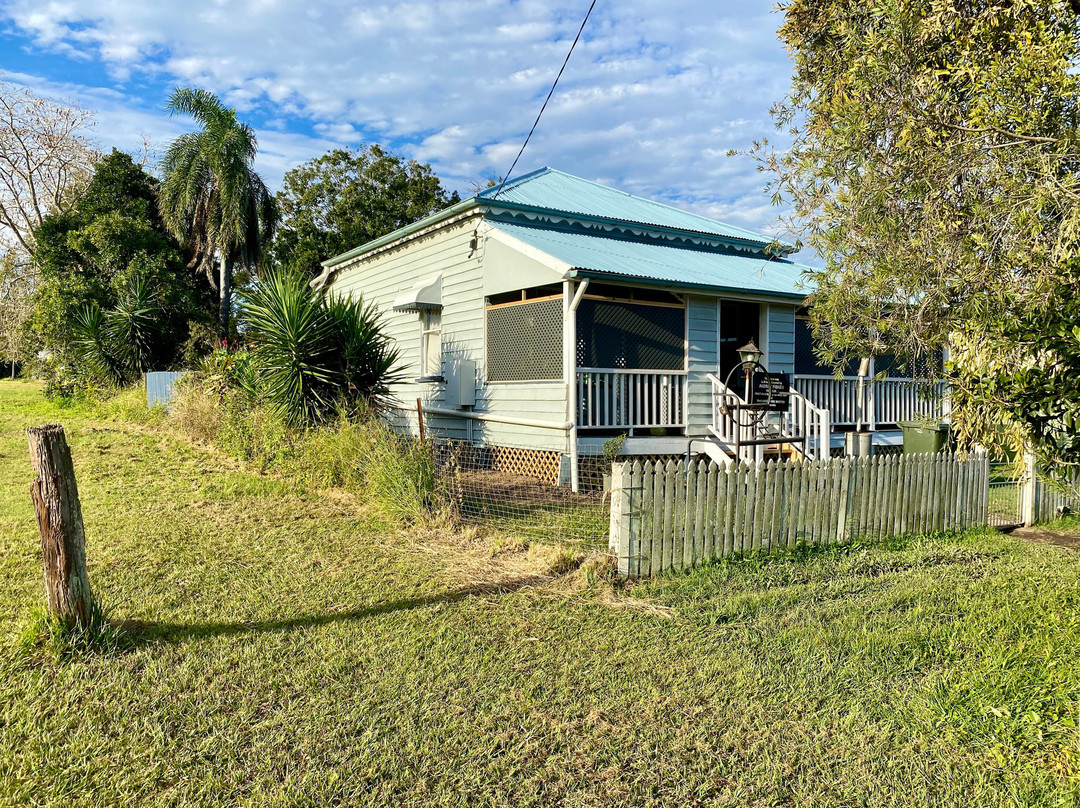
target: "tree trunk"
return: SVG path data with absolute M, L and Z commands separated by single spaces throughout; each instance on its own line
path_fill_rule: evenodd
M 219 337 L 223 345 L 227 347 L 229 339 L 229 326 L 231 307 L 231 292 L 232 270 L 231 262 L 227 258 L 226 252 L 222 251 L 220 258 L 220 282 L 219 286 L 220 296 L 220 314 Z
M 82 513 L 73 466 L 63 427 L 59 425 L 47 425 L 27 429 L 32 466 L 35 474 L 31 489 L 42 545 L 46 596 L 49 613 L 68 625 L 89 626 L 92 608 L 92 595 L 86 567 Z

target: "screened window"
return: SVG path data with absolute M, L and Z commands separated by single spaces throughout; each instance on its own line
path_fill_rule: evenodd
M 489 306 L 486 313 L 487 337 L 486 364 L 488 381 L 506 381 L 554 380 L 563 378 L 563 327 L 562 296 L 537 301 Z
M 598 300 L 586 298 L 580 304 L 577 314 L 577 367 L 589 368 L 683 370 L 685 366 L 685 308 L 681 306 L 640 304 Z
M 441 311 L 426 310 L 421 312 L 421 371 L 423 378 L 440 377 L 442 373 Z

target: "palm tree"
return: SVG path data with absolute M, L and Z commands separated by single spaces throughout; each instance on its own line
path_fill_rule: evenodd
M 190 115 L 203 128 L 199 131 L 182 135 L 171 144 L 165 154 L 159 204 L 165 225 L 193 252 L 192 267 L 206 272 L 212 286 L 218 289 L 220 297 L 220 339 L 228 341 L 234 265 L 255 269 L 260 263 L 264 247 L 272 237 L 277 221 L 277 207 L 274 197 L 252 166 L 257 150 L 257 139 L 253 129 L 237 120 L 235 110 L 224 106 L 214 94 L 201 89 L 177 88 L 171 95 L 168 106 L 169 113 Z M 219 272 L 219 282 L 214 279 L 215 263 Z

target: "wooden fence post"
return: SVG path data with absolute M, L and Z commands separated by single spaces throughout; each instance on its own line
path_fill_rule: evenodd
M 633 534 L 635 526 L 632 511 L 633 476 L 631 464 L 625 461 L 613 463 L 609 536 L 609 549 L 615 553 L 619 574 L 625 577 L 637 577 L 637 557 L 640 542 Z M 640 477 L 640 463 L 635 463 L 638 473 Z M 636 520 L 640 524 L 640 518 Z
M 31 461 L 35 476 L 31 489 L 43 549 L 43 564 L 47 605 L 51 616 L 69 625 L 89 626 L 92 610 L 92 595 L 86 568 L 84 530 L 80 503 L 73 466 L 63 427 L 59 425 L 47 425 L 27 429 Z

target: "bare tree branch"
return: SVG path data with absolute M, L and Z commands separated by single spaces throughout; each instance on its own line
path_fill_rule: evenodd
M 66 210 L 74 201 L 76 188 L 87 181 L 98 155 L 84 133 L 93 125 L 93 113 L 76 106 L 61 104 L 34 95 L 30 90 L 0 81 L 0 240 L 27 253 L 32 250 L 33 232 L 50 212 Z

